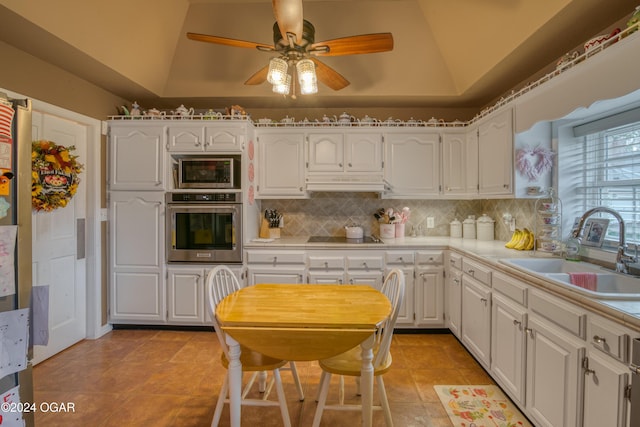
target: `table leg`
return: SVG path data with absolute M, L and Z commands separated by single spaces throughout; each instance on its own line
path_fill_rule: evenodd
M 373 353 L 372 349 L 375 341 L 375 335 L 372 335 L 361 343 L 362 357 L 361 379 L 360 383 L 361 391 L 362 415 L 363 427 L 372 427 L 372 422 L 373 389 L 374 375 L 374 369 L 372 363 L 373 357 Z
M 242 366 L 240 360 L 240 356 L 241 352 L 239 343 L 227 334 L 226 335 L 226 341 L 229 348 L 229 364 L 228 368 L 229 388 L 230 423 L 231 427 L 240 427 L 241 423 L 241 405 L 242 383 Z

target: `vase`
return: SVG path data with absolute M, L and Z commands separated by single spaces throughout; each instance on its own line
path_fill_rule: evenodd
M 405 224 L 403 223 L 399 223 L 395 224 L 395 237 L 398 238 L 403 238 L 405 235 Z
M 395 238 L 395 224 L 380 224 L 380 237 L 383 239 L 391 239 Z

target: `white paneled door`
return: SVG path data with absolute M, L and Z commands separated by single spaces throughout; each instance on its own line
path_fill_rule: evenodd
M 82 172 L 78 192 L 67 206 L 50 212 L 32 212 L 33 268 L 33 286 L 49 285 L 49 341 L 47 346 L 35 345 L 33 363 L 36 364 L 61 351 L 86 337 L 86 271 L 85 250 L 86 182 Z M 74 154 L 78 155 L 79 162 L 87 165 L 87 130 L 86 126 L 48 114 L 34 112 L 32 119 L 32 140 L 50 140 L 59 145 L 75 146 Z

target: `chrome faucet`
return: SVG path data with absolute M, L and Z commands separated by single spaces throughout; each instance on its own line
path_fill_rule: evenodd
M 626 253 L 625 234 L 625 224 L 623 219 L 617 211 L 603 206 L 593 208 L 587 211 L 582 215 L 576 228 L 573 232 L 573 237 L 579 238 L 586 219 L 596 213 L 602 212 L 611 214 L 618 220 L 619 226 L 619 239 L 616 258 L 616 272 L 627 274 L 629 273 L 628 264 L 637 262 L 637 257 Z

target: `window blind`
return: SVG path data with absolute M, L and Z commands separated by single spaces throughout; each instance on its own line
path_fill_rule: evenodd
M 573 185 L 577 193 L 577 198 L 582 204 L 581 208 L 582 212 L 597 206 L 606 206 L 619 212 L 625 221 L 627 242 L 640 243 L 640 122 L 608 129 L 585 135 L 580 142 L 575 144 L 564 153 L 563 166 L 567 168 L 568 175 L 574 179 Z M 613 217 L 606 235 L 606 239 L 618 242 L 618 223 Z M 603 213 L 602 217 L 611 217 Z

